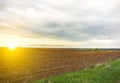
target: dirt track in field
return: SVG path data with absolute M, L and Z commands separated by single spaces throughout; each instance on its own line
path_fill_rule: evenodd
M 7 49 L 0 49 L 0 83 L 30 83 L 33 81 L 38 80 L 45 77 L 49 77 L 67 72 L 79 70 L 85 68 L 91 67 L 99 63 L 102 63 L 111 60 L 115 59 L 120 58 L 120 51 L 116 50 L 100 51 L 84 51 L 68 49 L 32 49 L 34 48 L 30 49 L 20 48 L 13 51 L 11 51 Z

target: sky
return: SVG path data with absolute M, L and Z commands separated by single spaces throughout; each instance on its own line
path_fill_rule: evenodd
M 10 44 L 15 44 L 18 46 L 45 47 L 66 47 L 93 48 L 119 48 L 120 46 L 120 0 L 0 0 L 0 46 L 6 46 Z

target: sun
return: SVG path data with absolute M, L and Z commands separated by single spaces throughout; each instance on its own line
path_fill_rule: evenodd
M 18 44 L 14 42 L 11 42 L 7 44 L 7 47 L 12 50 L 16 49 L 18 46 Z

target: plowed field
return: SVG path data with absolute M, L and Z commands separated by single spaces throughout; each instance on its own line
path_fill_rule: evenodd
M 120 58 L 120 51 L 118 50 L 110 50 L 102 51 L 104 50 L 96 51 L 84 51 L 72 49 L 49 49 L 31 48 L 19 48 L 15 50 L 3 49 L 1 47 L 0 52 L 0 83 L 30 83 L 33 81 L 38 80 L 45 77 L 49 77 L 67 72 L 80 70 L 81 69 L 85 68 L 92 67 L 97 64 L 105 62 L 111 60 L 115 59 Z

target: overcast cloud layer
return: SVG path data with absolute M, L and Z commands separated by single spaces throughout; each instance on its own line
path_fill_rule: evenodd
M 77 47 L 120 47 L 120 0 L 0 0 L 0 40 L 1 44 L 0 45 L 5 45 L 4 43 L 9 39 L 7 38 L 12 38 L 23 43 L 25 44 L 23 45 L 54 45 L 52 46 L 60 45 L 64 47 L 64 46 Z

